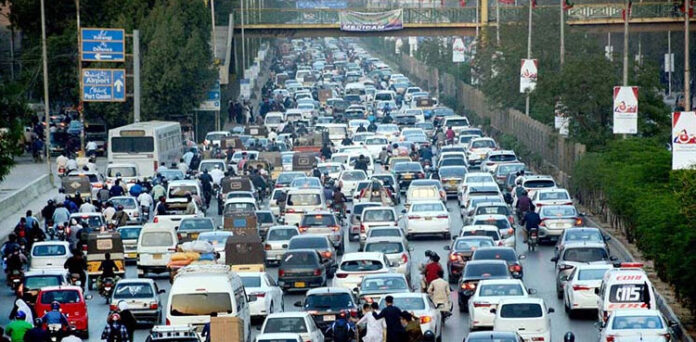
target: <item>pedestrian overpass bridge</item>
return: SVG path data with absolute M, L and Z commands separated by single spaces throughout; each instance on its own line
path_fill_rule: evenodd
M 499 12 L 501 23 L 522 22 L 526 24 L 528 7 L 502 5 L 497 9 L 488 7 L 488 1 L 483 0 L 478 7 L 450 8 L 403 8 L 403 30 L 380 32 L 348 32 L 340 30 L 339 13 L 344 10 L 332 9 L 246 9 L 242 11 L 236 10 L 231 17 L 235 35 L 244 28 L 245 37 L 310 37 L 333 36 L 446 36 L 450 35 L 471 36 L 476 34 L 477 28 L 494 27 L 497 23 L 496 12 Z M 566 21 L 569 26 L 587 30 L 593 32 L 623 32 L 622 12 L 624 8 L 623 2 L 622 3 L 577 4 L 566 12 Z M 632 32 L 646 32 L 683 30 L 684 15 L 672 2 L 633 2 L 630 22 Z M 537 6 L 534 11 L 558 11 L 560 6 Z M 358 12 L 379 12 L 387 9 L 349 9 Z M 691 25 L 693 31 L 696 25 Z

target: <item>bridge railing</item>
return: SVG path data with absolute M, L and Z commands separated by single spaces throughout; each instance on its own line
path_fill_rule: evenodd
M 282 9 L 268 8 L 266 9 L 247 9 L 243 12 L 245 25 L 338 25 L 340 21 L 339 17 L 340 9 Z M 464 8 L 403 8 L 403 20 L 405 25 L 425 24 L 438 25 L 436 24 L 476 23 L 476 7 L 466 7 Z M 622 3 L 606 3 L 602 4 L 577 4 L 567 12 L 568 21 L 579 20 L 604 19 L 622 19 L 622 11 L 624 7 Z M 672 18 L 681 16 L 679 8 L 669 2 L 646 2 L 633 4 L 631 18 Z M 500 22 L 526 21 L 528 8 L 524 6 L 500 6 Z M 538 6 L 534 11 L 558 11 L 558 6 Z M 238 28 L 241 24 L 242 12 L 234 10 L 234 23 Z M 489 22 L 496 22 L 496 12 L 494 8 L 489 8 Z M 358 12 L 378 12 L 386 9 L 351 9 Z

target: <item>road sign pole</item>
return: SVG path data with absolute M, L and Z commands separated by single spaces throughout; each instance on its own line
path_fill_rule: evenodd
M 668 56 L 667 60 L 669 61 L 669 68 L 667 69 L 668 77 L 668 96 L 672 97 L 672 73 L 673 65 L 672 61 L 674 60 L 670 57 L 672 57 L 671 48 L 671 31 L 668 31 Z
M 532 34 L 533 4 L 533 0 L 529 0 L 528 25 L 527 53 L 527 59 L 531 59 Z M 530 90 L 526 91 L 525 106 L 525 115 L 528 116 L 530 115 Z
M 53 178 L 50 157 L 50 114 L 49 116 L 50 106 L 49 99 L 47 57 L 46 32 L 44 0 L 40 0 L 40 4 L 42 40 L 42 53 L 43 75 L 44 106 L 45 122 L 45 141 L 46 161 L 48 169 L 49 178 L 52 184 Z
M 80 135 L 80 149 L 84 155 L 85 153 L 85 129 L 84 110 L 82 100 L 80 100 L 78 106 L 78 110 L 80 121 L 82 125 L 82 129 Z M 81 28 L 80 13 L 80 0 L 75 0 L 76 8 L 76 18 L 78 41 L 78 46 L 81 51 L 82 48 L 81 33 L 80 26 Z M 78 80 L 80 89 L 82 89 L 82 62 L 81 58 L 78 58 Z M 80 57 L 82 54 L 80 50 Z
M 690 77 L 690 58 L 689 43 L 690 36 L 689 27 L 691 0 L 684 0 L 684 68 L 684 111 L 691 111 L 691 100 Z
M 139 30 L 133 30 L 133 81 L 134 91 L 133 95 L 134 115 L 134 123 L 140 122 L 141 118 L 140 105 L 140 53 Z

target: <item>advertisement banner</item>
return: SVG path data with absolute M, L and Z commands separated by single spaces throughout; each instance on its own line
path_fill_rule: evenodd
M 452 47 L 453 51 L 452 59 L 453 63 L 458 63 L 465 62 L 466 58 L 465 53 L 465 45 L 462 39 L 460 38 L 456 38 L 453 43 Z
M 368 13 L 349 11 L 342 11 L 340 14 L 340 28 L 342 31 L 361 32 L 373 32 L 399 30 L 403 29 L 403 13 L 402 9 L 392 10 L 393 11 Z
M 672 170 L 683 169 L 688 169 L 696 165 L 696 112 L 674 112 L 672 115 Z
M 613 134 L 637 134 L 638 102 L 638 87 L 624 86 L 618 87 L 614 87 L 613 96 Z
M 251 97 L 251 87 L 250 80 L 248 79 L 240 79 L 240 93 L 241 97 L 247 100 Z
M 538 73 L 537 68 L 538 59 L 521 59 L 520 80 L 520 93 L 530 92 L 534 90 L 537 82 L 537 77 Z

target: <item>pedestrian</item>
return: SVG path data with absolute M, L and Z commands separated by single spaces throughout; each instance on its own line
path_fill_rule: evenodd
M 423 334 L 421 329 L 419 320 L 414 319 L 412 314 L 404 310 L 401 314 L 401 324 L 405 327 L 406 337 L 405 341 L 410 342 L 423 342 Z
M 118 311 L 120 315 L 122 324 L 126 327 L 129 336 L 132 342 L 133 340 L 134 332 L 137 326 L 137 321 L 129 308 L 125 300 L 120 300 L 117 305 Z
M 366 303 L 363 306 L 363 317 L 358 321 L 357 325 L 365 324 L 367 332 L 366 333 L 362 340 L 364 342 L 382 342 L 383 338 L 383 329 L 384 319 L 377 320 L 370 312 L 375 312 L 375 313 L 379 310 L 379 306 L 375 301 L 371 305 Z
M 403 342 L 403 338 L 405 335 L 405 329 L 401 322 L 401 310 L 397 307 L 393 305 L 394 298 L 388 294 L 385 298 L 386 307 L 381 312 L 377 313 L 373 312 L 372 315 L 378 320 L 384 318 L 387 332 L 386 342 Z
M 28 323 L 33 324 L 34 320 L 32 311 L 28 304 L 21 298 L 17 298 L 14 305 L 13 309 L 9 317 L 11 319 L 15 319 L 20 311 L 25 314 L 24 320 Z

